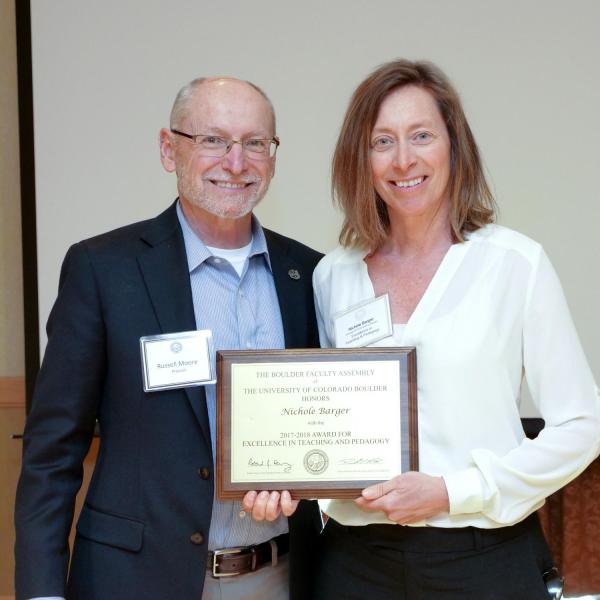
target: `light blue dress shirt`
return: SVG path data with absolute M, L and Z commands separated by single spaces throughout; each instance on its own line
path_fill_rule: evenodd
M 257 349 L 279 349 L 284 347 L 283 326 L 264 233 L 256 218 L 252 217 L 252 245 L 240 277 L 228 261 L 213 254 L 191 228 L 178 203 L 177 214 L 182 228 L 188 263 L 196 323 L 197 329 L 208 329 L 212 331 L 214 350 Z M 215 496 L 208 543 L 210 550 L 261 543 L 287 531 L 287 519 L 283 516 L 273 522 L 256 522 L 248 515 L 243 515 L 240 501 L 220 501 Z M 216 385 L 205 385 L 206 399 L 211 435 L 213 461 L 216 456 Z M 212 356 L 213 366 L 216 356 Z

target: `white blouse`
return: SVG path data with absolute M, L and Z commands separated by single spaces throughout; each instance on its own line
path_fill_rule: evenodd
M 557 275 L 540 245 L 525 236 L 499 225 L 490 225 L 469 235 L 466 242 L 451 246 L 407 324 L 376 346 L 415 346 L 417 350 L 419 443 L 419 470 L 445 479 L 450 501 L 450 514 L 441 514 L 416 525 L 493 528 L 517 523 L 543 505 L 545 498 L 577 476 L 600 452 L 600 401 L 593 377 L 579 342 Z M 321 346 L 333 346 L 331 315 L 375 296 L 362 250 L 337 248 L 322 259 L 314 273 L 314 285 Z M 383 513 L 362 512 L 351 500 L 320 500 L 322 510 L 342 524 L 390 523 Z M 524 374 L 534 403 L 547 424 L 535 441 L 526 439 L 520 422 L 519 405 Z

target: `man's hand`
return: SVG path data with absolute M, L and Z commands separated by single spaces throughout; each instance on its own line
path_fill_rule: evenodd
M 362 509 L 368 511 L 383 511 L 389 520 L 403 525 L 417 522 L 441 513 L 446 513 L 450 510 L 447 489 L 442 477 L 433 477 L 419 472 L 407 472 L 382 483 L 373 485 L 364 489 L 361 496 L 354 501 Z
M 244 497 L 242 502 L 242 506 L 245 511 L 251 513 L 253 518 L 258 521 L 266 520 L 273 521 L 282 514 L 287 517 L 291 516 L 295 511 L 298 505 L 299 500 L 292 500 L 289 490 L 280 492 L 276 491 L 271 492 L 265 491 L 258 492 L 254 491 L 248 491 Z

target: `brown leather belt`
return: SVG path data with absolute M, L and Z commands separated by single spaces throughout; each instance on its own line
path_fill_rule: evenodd
M 286 533 L 263 543 L 252 546 L 222 549 L 208 552 L 207 568 L 215 578 L 236 576 L 254 571 L 266 564 L 277 564 L 277 558 L 287 553 L 289 548 L 289 535 Z

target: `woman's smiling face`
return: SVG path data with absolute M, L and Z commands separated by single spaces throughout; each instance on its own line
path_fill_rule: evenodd
M 403 216 L 434 215 L 444 202 L 448 202 L 449 192 L 451 145 L 447 129 L 434 97 L 426 90 L 413 84 L 393 90 L 382 102 L 370 139 L 370 161 L 374 186 L 387 207 L 391 218 L 393 214 Z

